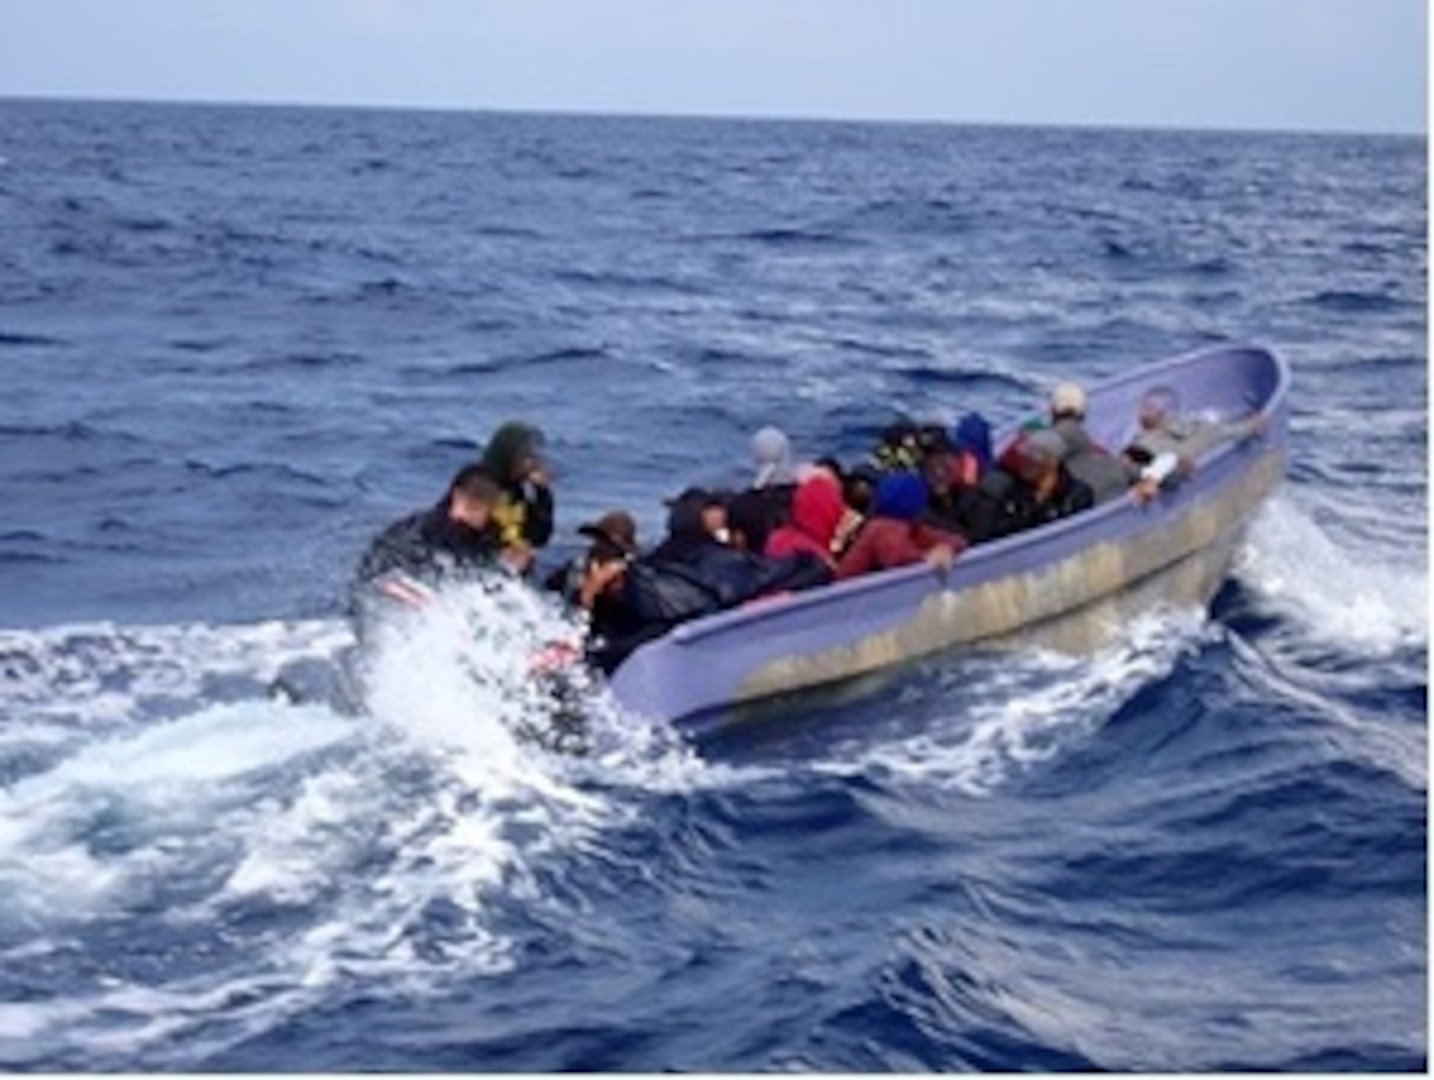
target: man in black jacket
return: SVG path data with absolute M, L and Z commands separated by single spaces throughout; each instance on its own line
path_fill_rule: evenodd
M 435 506 L 408 516 L 388 526 L 373 541 L 361 559 L 350 595 L 361 638 L 370 621 L 386 612 L 421 606 L 435 588 L 454 580 L 472 580 L 499 567 L 503 546 L 493 513 L 501 498 L 500 489 L 482 466 L 469 465 L 456 474 L 443 498 Z

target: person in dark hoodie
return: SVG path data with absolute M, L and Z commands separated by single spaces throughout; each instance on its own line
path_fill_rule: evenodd
M 1054 429 L 1043 429 L 1027 433 L 1018 443 L 1015 464 L 1017 481 L 1012 494 L 1014 518 L 1010 532 L 1037 527 L 1091 508 L 1096 502 L 1090 486 L 1073 475 L 1062 459 L 1067 449 L 1062 438 Z
M 554 526 L 554 500 L 547 470 L 540 454 L 546 437 L 538 427 L 522 422 L 513 421 L 502 424 L 490 439 L 483 453 L 480 465 L 500 487 L 502 496 L 494 512 L 494 518 L 510 562 L 524 574 L 531 570 L 536 550 L 545 546 L 552 537 Z
M 409 515 L 385 528 L 372 542 L 360 560 L 350 594 L 350 608 L 360 640 L 366 637 L 375 619 L 395 611 L 422 607 L 434 589 L 455 581 L 474 580 L 503 568 L 503 547 L 494 516 L 502 491 L 482 466 L 470 465 L 456 473 L 445 495 L 433 507 Z
M 818 559 L 803 553 L 777 559 L 738 549 L 723 541 L 726 527 L 721 497 L 698 489 L 689 489 L 669 504 L 668 533 L 661 545 L 629 566 L 625 598 L 646 623 L 664 622 L 670 625 L 745 603 L 760 596 L 816 586 L 831 581 L 830 571 Z

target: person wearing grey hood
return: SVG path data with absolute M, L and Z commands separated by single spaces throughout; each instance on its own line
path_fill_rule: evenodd
M 771 425 L 762 428 L 753 435 L 751 442 L 752 456 L 757 469 L 752 486 L 758 489 L 788 485 L 795 485 L 798 479 L 797 470 L 793 464 L 790 440 L 784 432 Z
M 1133 495 L 1139 502 L 1152 498 L 1168 481 L 1191 474 L 1199 457 L 1222 443 L 1256 437 L 1266 429 L 1267 418 L 1261 413 L 1236 421 L 1218 422 L 1182 414 L 1178 393 L 1173 388 L 1161 386 L 1147 391 L 1139 402 L 1138 417 L 1140 429 L 1124 450 L 1122 455 L 1128 478 L 1134 485 Z
M 1057 385 L 1050 398 L 1050 428 L 1062 438 L 1062 462 L 1071 475 L 1091 489 L 1096 505 L 1123 494 L 1129 487 L 1130 479 L 1121 461 L 1093 441 L 1085 426 L 1087 401 L 1085 392 L 1080 386 L 1068 382 Z

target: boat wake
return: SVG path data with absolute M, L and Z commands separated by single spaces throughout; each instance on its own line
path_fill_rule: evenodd
M 269 681 L 296 660 L 338 655 L 349 643 L 344 626 L 329 622 L 135 628 L 91 626 L 0 633 L 0 964 L 8 989 L 0 1006 L 0 1066 L 70 1068 L 104 1061 L 149 1069 L 191 1065 L 237 1049 L 336 993 L 401 992 L 420 999 L 454 980 L 500 973 L 514 964 L 504 911 L 543 903 L 542 866 L 638 815 L 621 785 L 682 787 L 699 763 L 676 739 L 625 720 L 593 691 L 593 757 L 579 763 L 519 737 L 516 730 L 535 715 L 522 642 L 556 628 L 503 598 L 483 603 L 484 647 L 472 646 L 473 611 L 448 603 L 380 649 L 372 672 L 370 713 L 354 718 L 323 704 L 291 704 L 268 697 Z M 607 788 L 594 791 L 584 780 L 601 768 Z
M 755 793 L 798 776 L 859 777 L 932 806 L 993 796 L 1077 756 L 1132 700 L 1214 645 L 1233 641 L 1247 678 L 1267 681 L 1281 695 L 1327 700 L 1287 654 L 1336 638 L 1358 652 L 1426 647 L 1406 577 L 1350 558 L 1299 509 L 1280 498 L 1258 519 L 1238 575 L 1257 605 L 1276 610 L 1275 650 L 1195 611 L 1157 611 L 1132 622 L 1116 645 L 1082 660 L 1033 650 L 937 658 L 902 672 L 875 692 L 897 697 L 900 708 L 873 710 L 869 695 L 742 753 L 701 757 L 669 729 L 637 723 L 593 685 L 583 689 L 591 752 L 567 757 L 523 736 L 548 706 L 528 675 L 533 649 L 574 629 L 524 591 L 448 599 L 380 644 L 366 673 L 367 711 L 359 717 L 319 702 L 292 704 L 269 696 L 273 680 L 296 661 L 337 660 L 352 643 L 338 620 L 140 627 L 98 624 L 0 632 L 0 964 L 7 990 L 0 1005 L 0 1065 L 12 1068 L 169 1068 L 245 1062 L 245 1045 L 260 1045 L 316 1008 L 376 994 L 424 1002 L 458 983 L 501 976 L 523 962 L 520 929 L 548 909 L 567 922 L 569 864 L 628 847 L 645 834 L 654 796 L 687 799 L 719 787 Z M 1422 768 L 1409 765 L 1423 733 L 1387 730 L 1350 707 L 1337 720 L 1360 752 L 1422 785 Z M 1323 597 L 1364 595 L 1353 622 Z

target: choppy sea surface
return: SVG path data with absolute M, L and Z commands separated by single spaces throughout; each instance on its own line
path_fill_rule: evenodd
M 57 1071 L 606 1070 L 1424 1070 L 1428 1053 L 1426 144 L 1407 138 L 0 102 L 0 1069 Z M 503 419 L 542 424 L 557 477 L 561 547 L 589 514 L 626 504 L 654 539 L 664 494 L 743 475 L 750 433 L 776 421 L 804 453 L 857 456 L 896 410 L 1016 420 L 1062 378 L 1091 383 L 1151 360 L 1227 339 L 1271 346 L 1293 367 L 1292 463 L 1286 487 L 1265 507 L 1212 611 L 1151 611 L 1099 655 L 942 656 L 860 696 L 699 746 L 594 701 L 597 753 L 560 758 L 509 734 L 533 703 L 506 679 L 473 680 L 458 631 L 437 619 L 380 673 L 372 717 L 270 700 L 267 682 L 282 665 L 343 648 L 342 589 L 366 540 L 390 519 L 428 502 Z M 479 614 L 499 628 L 555 618 L 516 601 Z

